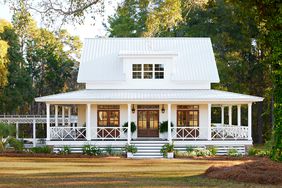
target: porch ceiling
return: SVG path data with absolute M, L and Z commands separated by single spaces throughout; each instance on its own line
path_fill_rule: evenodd
M 264 99 L 261 97 L 235 93 L 217 90 L 202 89 L 196 90 L 191 89 L 187 90 L 173 89 L 157 89 L 153 90 L 129 89 L 122 89 L 118 90 L 106 89 L 89 90 L 82 90 L 71 92 L 52 95 L 41 97 L 36 98 L 35 101 L 37 102 L 62 103 L 62 102 L 66 103 L 75 102 L 79 103 L 96 102 L 160 102 L 165 103 L 172 102 L 209 102 L 214 103 L 239 102 L 243 103 L 254 102 L 262 101 Z

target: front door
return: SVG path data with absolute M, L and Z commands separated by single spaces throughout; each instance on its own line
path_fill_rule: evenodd
M 138 137 L 159 137 L 159 111 L 157 110 L 139 110 L 137 111 L 138 115 L 137 119 L 138 123 Z

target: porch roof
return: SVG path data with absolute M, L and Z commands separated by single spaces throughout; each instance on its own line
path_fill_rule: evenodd
M 93 102 L 153 102 L 161 102 L 165 103 L 170 102 L 209 102 L 213 103 L 220 102 L 240 102 L 245 103 L 262 101 L 264 98 L 260 97 L 248 95 L 224 91 L 208 89 L 197 89 L 199 90 L 191 89 L 186 90 L 174 89 L 156 89 L 152 90 L 144 89 L 121 89 L 117 90 L 107 89 L 86 89 L 82 90 L 52 95 L 41 97 L 35 99 L 36 102 L 63 103 L 69 103 L 76 102 L 80 103 Z

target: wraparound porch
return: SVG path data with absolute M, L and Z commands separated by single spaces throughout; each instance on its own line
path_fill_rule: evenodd
M 182 142 L 180 143 L 191 142 L 195 143 L 204 142 L 219 141 L 222 143 L 228 141 L 248 141 L 248 143 L 252 143 L 251 131 L 251 103 L 243 104 L 216 104 L 206 103 L 208 104 L 187 102 L 182 104 L 177 103 L 159 104 L 153 103 L 148 105 L 143 103 L 125 104 L 112 104 L 98 103 L 79 104 L 75 105 L 71 104 L 53 104 L 47 103 L 47 144 L 49 145 L 67 143 L 71 145 L 75 143 L 97 143 L 112 144 L 110 142 L 122 144 L 130 144 L 132 140 L 143 138 L 149 139 L 153 138 L 157 138 L 171 142 Z M 158 106 L 158 109 L 153 109 L 158 111 L 156 122 L 146 122 L 146 128 L 154 127 L 157 121 L 157 127 L 158 135 L 153 137 L 138 137 L 139 126 L 145 121 L 138 119 L 138 111 L 152 111 L 152 109 L 139 109 L 137 105 L 148 106 Z M 99 106 L 120 106 L 118 113 L 119 117 L 117 126 L 107 125 L 103 126 L 99 126 L 98 120 L 99 118 Z M 179 111 L 183 112 L 183 109 L 178 109 L 178 106 L 198 106 L 197 113 L 198 119 L 195 120 L 197 126 L 186 125 L 181 122 L 183 119 L 179 118 Z M 60 116 L 65 117 L 65 109 L 68 109 L 68 116 L 77 115 L 78 117 L 78 121 L 72 123 L 60 122 L 55 118 L 59 116 L 59 106 L 62 110 Z M 246 105 L 248 109 L 248 126 L 241 125 L 241 105 Z M 212 123 L 212 108 L 221 108 L 221 123 Z M 166 133 L 159 133 L 159 125 L 161 121 L 168 121 L 168 128 Z M 131 134 L 127 134 L 131 131 L 131 126 L 127 127 L 123 127 L 124 122 L 134 122 L 137 127 L 135 132 Z M 54 112 L 55 121 L 56 122 L 48 125 L 48 117 L 50 117 L 50 105 L 54 106 L 53 112 Z M 232 105 L 237 109 L 237 125 L 232 124 Z M 228 122 L 226 125 L 224 113 L 226 107 L 228 110 Z M 75 110 L 70 110 L 73 108 L 78 108 Z M 70 114 L 73 112 L 78 114 Z M 106 109 L 110 111 L 113 109 Z M 192 110 L 186 109 L 188 111 Z

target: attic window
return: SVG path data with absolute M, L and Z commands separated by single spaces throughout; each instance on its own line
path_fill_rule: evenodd
M 133 64 L 132 67 L 132 78 L 135 79 L 164 79 L 164 64 Z

